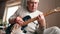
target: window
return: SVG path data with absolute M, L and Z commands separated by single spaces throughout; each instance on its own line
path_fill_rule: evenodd
M 15 13 L 15 12 L 18 8 L 18 6 L 14 6 L 12 7 L 8 7 L 7 18 L 7 23 L 8 21 L 9 17 Z
M 6 22 L 8 24 L 9 23 L 8 20 L 10 17 L 11 16 L 16 12 L 19 6 L 18 4 L 17 6 L 7 7 L 3 18 L 3 22 Z M 4 20 L 4 18 L 5 18 L 5 19 Z

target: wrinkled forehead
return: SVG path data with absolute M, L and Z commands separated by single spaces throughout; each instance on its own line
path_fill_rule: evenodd
M 28 1 L 35 2 L 39 2 L 39 0 L 26 0 Z

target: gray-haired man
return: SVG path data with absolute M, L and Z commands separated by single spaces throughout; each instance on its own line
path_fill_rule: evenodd
M 15 30 L 14 34 L 18 34 L 16 33 L 21 34 L 44 34 L 42 33 L 46 34 L 45 33 L 46 30 L 44 30 L 46 27 L 45 19 L 43 13 L 41 11 L 37 10 L 38 6 L 39 0 L 23 0 L 22 7 L 21 7 L 16 11 L 14 15 L 12 15 L 9 19 L 10 24 L 18 23 L 20 25 L 20 29 L 19 28 L 16 30 Z M 22 24 L 23 26 L 24 22 L 22 18 L 23 18 L 28 15 L 29 15 L 30 15 L 31 18 L 33 18 L 37 17 L 37 20 L 32 22 L 28 24 L 26 25 L 28 26 L 23 27 L 25 28 L 21 27 Z M 21 33 L 18 31 L 21 30 L 21 28 L 23 28 Z M 25 3 L 25 1 L 26 1 L 26 2 Z M 52 29 L 52 28 L 51 27 L 51 29 Z M 48 28 L 48 30 L 49 30 L 49 29 Z

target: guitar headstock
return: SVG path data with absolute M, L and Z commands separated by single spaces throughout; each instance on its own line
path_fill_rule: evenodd
M 53 10 L 51 11 L 54 12 L 60 12 L 60 7 L 58 7 Z
M 44 13 L 44 16 L 47 16 L 54 13 L 59 13 L 60 11 L 60 7 L 56 7 L 58 8 L 48 11 L 45 15 Z

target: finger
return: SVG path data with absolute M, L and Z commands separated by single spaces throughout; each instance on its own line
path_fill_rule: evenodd
M 38 16 L 41 17 L 41 15 Z
M 38 19 L 41 19 L 41 15 L 40 16 L 39 14 Z

